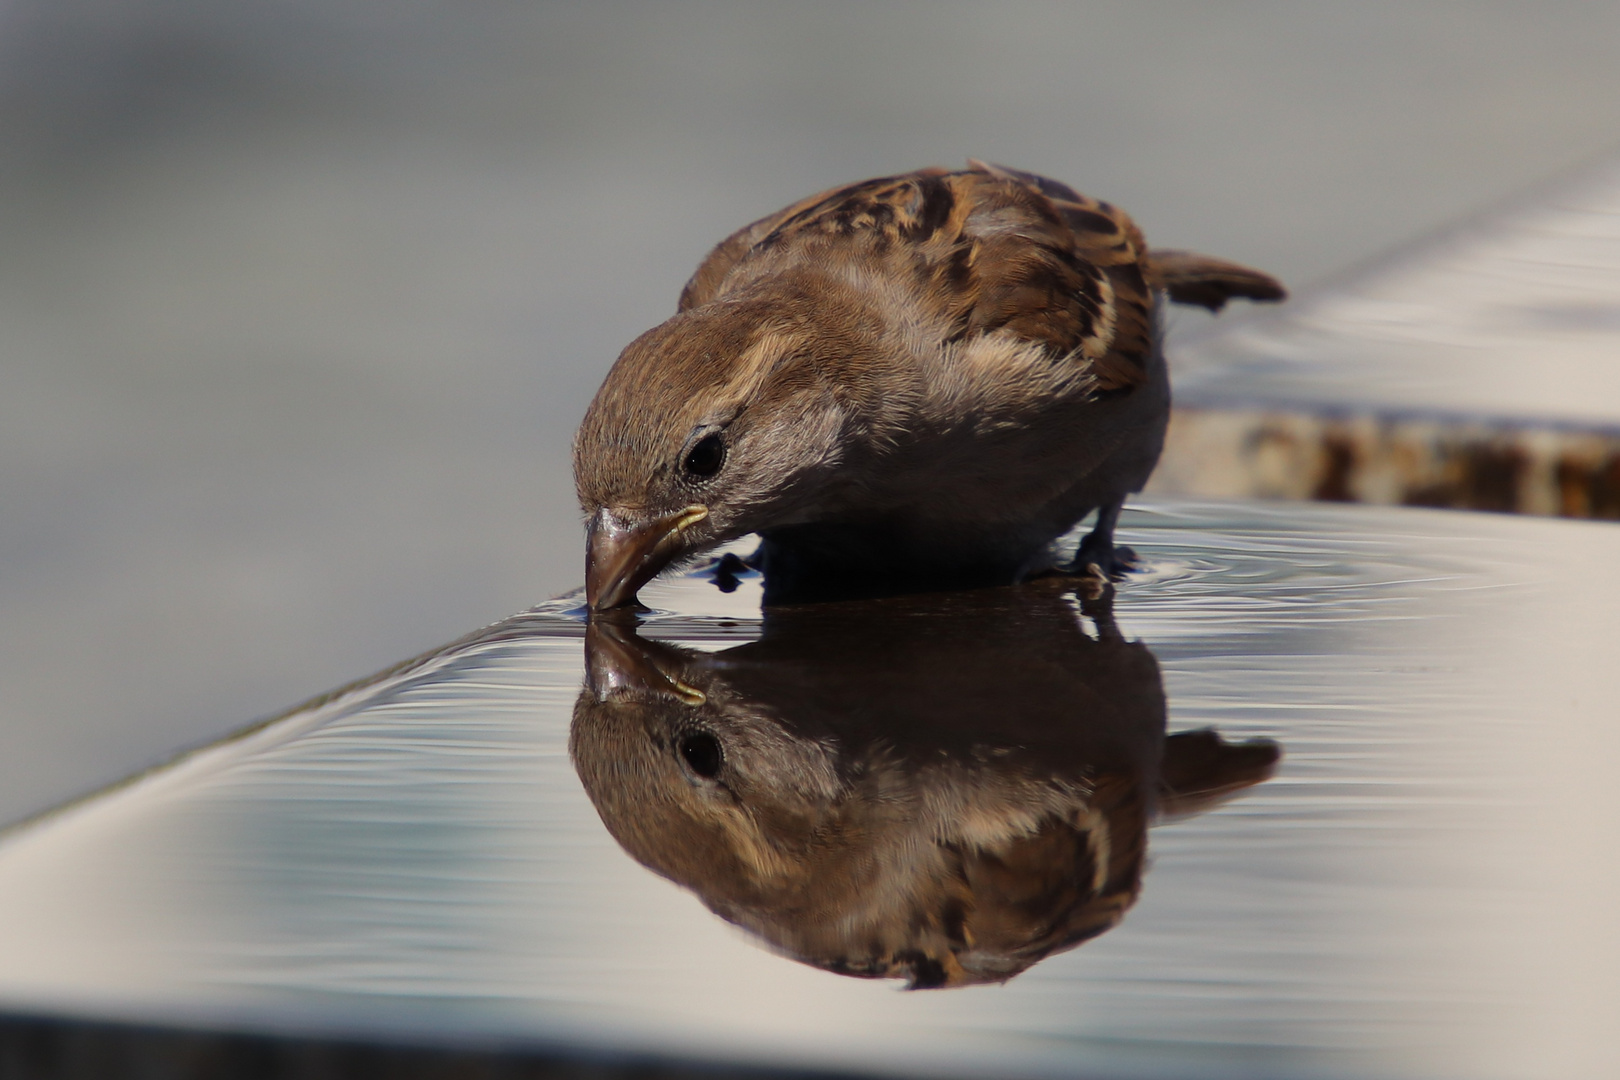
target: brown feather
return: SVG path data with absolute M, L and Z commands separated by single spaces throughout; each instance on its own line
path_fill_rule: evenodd
M 1156 249 L 1150 254 L 1148 269 L 1151 280 L 1173 300 L 1180 303 L 1205 307 L 1217 313 L 1229 299 L 1237 297 L 1261 301 L 1281 301 L 1287 297 L 1286 289 L 1275 279 L 1259 271 L 1237 264 L 1187 251 Z
M 1139 265 L 1146 250 L 1136 225 L 1121 211 L 1032 174 L 976 163 L 966 171 L 950 172 L 936 168 L 849 185 L 803 200 L 730 236 L 709 254 L 682 292 L 681 311 L 707 303 L 794 259 L 826 259 L 832 247 L 844 261 L 862 261 L 915 283 L 921 296 L 952 320 L 958 338 L 1003 331 L 1042 346 L 1051 355 L 1091 367 L 1099 390 L 1126 389 L 1144 382 L 1151 339 L 1152 295 Z

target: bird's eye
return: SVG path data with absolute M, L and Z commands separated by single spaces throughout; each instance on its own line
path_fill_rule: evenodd
M 714 779 L 720 771 L 723 760 L 722 750 L 719 741 L 711 735 L 704 733 L 694 733 L 681 738 L 678 747 L 678 752 L 692 772 L 704 779 Z
M 683 461 L 683 468 L 688 474 L 699 477 L 709 477 L 718 472 L 725 459 L 726 447 L 719 434 L 709 434 L 701 439 L 690 448 Z

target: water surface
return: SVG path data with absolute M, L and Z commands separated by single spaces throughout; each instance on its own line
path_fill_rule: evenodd
M 654 587 L 640 625 L 588 628 L 568 596 L 9 833 L 0 846 L 0 998 L 8 1007 L 255 1029 L 651 1049 L 716 1060 L 800 1063 L 898 1075 L 1385 1076 L 1606 1076 L 1618 1065 L 1614 845 L 1620 810 L 1612 783 L 1620 533 L 1604 525 L 1401 510 L 1158 502 L 1132 513 L 1124 532 L 1148 564 L 1106 611 L 1060 584 L 759 617 L 756 580 L 725 594 L 701 573 Z M 1176 757 L 1200 738 L 1215 754 Z

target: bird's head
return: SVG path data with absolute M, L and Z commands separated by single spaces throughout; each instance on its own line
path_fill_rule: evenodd
M 722 300 L 680 314 L 636 339 L 619 357 L 588 410 L 574 442 L 575 487 L 588 524 L 587 595 L 590 608 L 600 610 L 633 603 L 638 589 L 673 561 L 757 530 L 802 522 L 824 510 L 836 487 L 840 466 L 854 450 L 863 403 L 852 399 L 846 366 L 871 352 L 872 332 L 854 309 L 804 287 L 781 288 Z

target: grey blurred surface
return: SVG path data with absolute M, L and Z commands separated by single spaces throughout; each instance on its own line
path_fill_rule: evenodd
M 1620 373 L 1612 359 L 1620 353 L 1620 155 L 1526 194 L 1521 204 L 1480 216 L 1331 288 L 1262 310 L 1182 348 L 1177 402 L 1208 408 L 1274 407 L 1479 419 L 1591 431 L 1620 431 Z
M 6 820 L 574 585 L 580 554 L 565 457 L 571 428 L 619 347 L 670 311 L 681 283 L 707 246 L 736 225 L 828 184 L 975 155 L 1049 173 L 1128 207 L 1156 243 L 1205 249 L 1307 284 L 1594 155 L 1620 139 L 1620 10 L 1611 4 L 562 4 L 13 0 L 0 9 L 0 813 Z
M 1620 292 L 1620 157 L 1611 157 L 1393 255 L 1349 280 L 1230 322 L 1178 348 L 1177 408 L 1151 490 L 1234 497 L 1315 498 L 1620 520 Z

